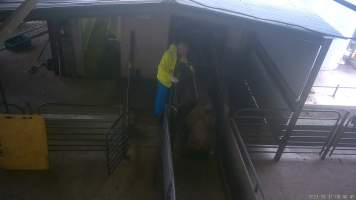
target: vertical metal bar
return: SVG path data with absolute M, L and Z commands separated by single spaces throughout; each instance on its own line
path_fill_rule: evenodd
M 321 151 L 320 149 L 319 155 L 322 156 L 324 152 L 328 147 L 329 146 L 329 142 L 331 141 L 334 136 L 334 135 L 337 131 L 340 124 L 340 122 L 344 116 L 339 113 L 338 112 L 338 117 L 335 122 L 335 124 L 332 129 L 328 138 L 324 145 L 323 144 Z
M 10 111 L 9 112 L 9 107 L 7 101 L 7 100 L 4 89 L 1 82 L 0 80 L 0 91 L 2 100 L 5 107 L 5 111 L 8 115 Z
M 112 129 L 110 128 L 108 132 L 105 135 L 106 149 L 105 147 L 106 164 L 108 175 L 112 174 L 111 173 L 110 157 L 109 155 L 110 151 L 110 136 Z
M 324 160 L 329 152 L 330 151 L 330 154 L 329 156 L 331 156 L 332 152 L 333 152 L 334 148 L 331 151 L 329 150 L 332 148 L 330 147 L 335 147 L 335 143 L 336 143 L 338 139 L 340 134 L 342 134 L 343 131 L 345 126 L 345 121 L 347 120 L 350 113 L 350 112 L 347 111 L 344 115 L 341 120 L 328 142 L 327 142 L 325 150 L 322 152 L 321 159 Z
M 259 191 L 262 197 L 262 199 L 265 199 L 265 197 L 264 193 L 262 189 L 262 186 L 261 181 L 259 177 L 256 169 L 255 168 L 251 158 L 248 152 L 248 150 L 245 144 L 243 139 L 240 134 L 238 130 L 238 128 L 234 120 L 231 119 L 231 121 L 235 135 L 237 138 L 239 142 L 239 144 L 242 148 L 243 152 L 246 154 L 246 158 L 249 165 L 252 171 L 253 175 L 255 178 L 256 183 L 255 192 L 257 192 Z
M 173 165 L 172 152 L 169 127 L 169 107 L 167 104 L 165 111 L 163 120 L 164 120 L 163 124 L 162 137 L 162 147 L 161 152 L 163 169 L 164 193 L 164 200 L 176 200 L 175 191 L 175 185 L 174 170 Z
M 335 89 L 332 96 L 334 98 L 335 97 L 338 90 L 340 86 L 339 84 L 338 84 Z
M 345 124 L 344 122 L 341 126 L 340 124 L 340 129 L 335 137 L 335 138 L 331 146 L 332 146 L 332 148 L 329 153 L 329 157 L 332 156 L 332 155 L 336 149 L 337 145 L 339 142 L 341 138 L 343 133 L 345 132 L 345 128 L 348 128 L 350 124 L 352 121 L 352 119 L 356 116 L 354 115 L 347 118 L 346 117 L 347 121 L 345 119 Z
M 121 106 L 119 116 L 113 123 L 105 135 L 106 144 L 105 142 L 106 147 L 105 152 L 106 150 L 106 155 L 107 167 L 108 175 L 111 175 L 115 170 L 123 159 L 127 157 L 128 140 L 127 131 L 126 133 L 127 126 L 126 121 L 127 117 L 125 111 Z
M 59 22 L 55 20 L 48 20 L 47 22 L 49 37 L 51 49 L 52 58 L 54 66 L 54 71 L 57 75 L 61 75 L 61 66 L 62 62 L 61 57 L 61 52 L 60 50 L 61 46 L 59 45 L 60 41 L 59 35 L 60 27 Z
M 284 151 L 285 147 L 286 147 L 291 134 L 298 120 L 300 114 L 309 95 L 309 93 L 320 70 L 322 64 L 329 49 L 332 39 L 328 38 L 324 38 L 323 43 L 324 44 L 320 45 L 315 57 L 314 61 L 309 74 L 305 83 L 302 91 L 298 97 L 297 100 L 297 105 L 295 110 L 293 111 L 291 119 L 289 121 L 287 129 L 284 135 L 281 139 L 279 146 L 274 158 L 275 161 L 279 161 Z
M 127 80 L 126 97 L 126 109 L 125 111 L 127 115 L 126 122 L 127 120 L 127 126 L 129 122 L 128 120 L 130 108 L 130 88 L 132 87 L 131 84 L 132 72 L 134 68 L 135 52 L 135 44 L 136 40 L 135 33 L 136 32 L 132 31 L 130 33 L 130 38 L 129 51 L 130 49 L 129 55 L 127 76 Z

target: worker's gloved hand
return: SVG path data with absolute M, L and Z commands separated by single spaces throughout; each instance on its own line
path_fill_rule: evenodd
M 172 77 L 172 82 L 175 83 L 175 84 L 179 82 L 179 81 L 176 77 Z

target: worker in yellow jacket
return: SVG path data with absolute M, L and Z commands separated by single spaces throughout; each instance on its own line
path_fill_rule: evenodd
M 178 63 L 186 63 L 188 62 L 187 58 L 189 49 L 188 43 L 182 40 L 168 46 L 170 47 L 165 51 L 159 64 L 158 67 L 157 80 L 158 78 L 157 92 L 155 102 L 155 116 L 161 117 L 164 111 L 165 106 L 167 102 L 169 90 L 173 83 L 177 83 L 178 79 L 174 75 L 174 71 Z

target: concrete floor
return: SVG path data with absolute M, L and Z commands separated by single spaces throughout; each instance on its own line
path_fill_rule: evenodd
M 115 200 L 139 200 L 143 199 L 156 200 L 161 198 L 161 182 L 162 178 L 160 172 L 159 148 L 158 144 L 147 144 L 131 142 L 129 152 L 129 159 L 123 161 L 113 175 L 108 176 L 106 168 L 106 162 L 104 153 L 96 152 L 79 153 L 61 152 L 50 152 L 50 170 L 42 172 L 16 171 L 0 171 L 0 199 L 3 200 L 36 200 L 45 200 L 49 199 L 54 200 Z M 144 135 L 148 132 L 140 132 Z M 130 141 L 135 141 L 135 139 L 130 139 Z
M 326 70 L 320 71 L 314 84 L 314 86 L 330 86 L 334 88 L 314 87 L 306 103 L 308 104 L 325 105 L 355 106 L 356 106 L 356 69 L 349 65 L 340 65 L 334 70 Z M 339 88 L 335 96 L 333 94 L 337 85 L 341 87 L 352 87 L 350 88 Z
M 355 157 L 338 157 L 330 158 L 324 161 L 320 160 L 319 156 L 315 154 L 285 154 L 279 162 L 275 162 L 273 159 L 273 155 L 260 155 L 254 154 L 254 160 L 257 171 L 260 176 L 265 193 L 268 200 L 290 200 L 288 199 L 298 200 L 322 199 L 320 196 L 314 199 L 315 195 L 348 195 L 348 199 L 356 199 L 356 161 Z M 330 200 L 339 199 L 333 197 Z

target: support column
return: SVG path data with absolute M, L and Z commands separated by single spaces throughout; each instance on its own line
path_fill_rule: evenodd
M 326 55 L 329 49 L 332 39 L 330 38 L 324 38 L 322 43 L 319 48 L 314 60 L 311 70 L 305 83 L 302 91 L 298 97 L 296 103 L 297 105 L 295 110 L 293 111 L 291 119 L 289 121 L 287 129 L 284 135 L 281 140 L 277 151 L 274 158 L 275 161 L 279 161 L 286 147 L 291 134 L 296 124 L 301 113 L 305 103 L 313 86 L 315 80 L 322 65 Z
M 13 14 L 7 18 L 0 28 L 0 42 L 2 42 L 8 38 L 17 28 L 23 21 L 36 5 L 38 1 L 39 0 L 26 0 L 19 6 Z
M 53 69 L 56 75 L 62 75 L 62 65 L 63 61 L 62 48 L 60 37 L 60 25 L 59 21 L 55 20 L 47 20 L 48 31 L 51 49 L 52 58 L 53 62 Z

